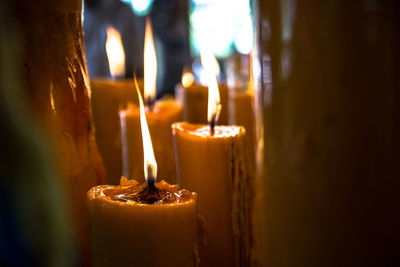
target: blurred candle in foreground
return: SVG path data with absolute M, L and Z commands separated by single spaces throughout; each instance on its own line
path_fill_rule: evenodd
M 151 25 L 149 19 L 147 21 L 144 53 L 145 71 L 145 85 L 144 92 L 146 104 L 146 114 L 152 139 L 155 149 L 155 156 L 159 164 L 158 172 L 160 177 L 171 183 L 176 183 L 176 167 L 172 139 L 171 124 L 178 121 L 182 121 L 182 106 L 176 101 L 172 99 L 163 99 L 155 102 L 156 90 L 156 79 L 157 67 L 156 56 L 151 31 Z M 143 158 L 139 156 L 138 152 L 142 151 L 142 139 L 140 131 L 136 130 L 140 128 L 140 109 L 134 105 L 130 105 L 128 108 L 120 111 L 121 128 L 124 151 L 124 176 L 131 177 L 143 181 Z
M 87 194 L 91 227 L 91 234 L 93 263 L 94 267 L 111 266 L 198 266 L 199 261 L 197 247 L 197 209 L 196 202 L 197 194 L 184 190 L 179 190 L 177 185 L 171 185 L 163 181 L 156 183 L 157 175 L 157 163 L 155 159 L 149 130 L 146 120 L 143 102 L 137 84 L 136 86 L 139 97 L 140 121 L 143 140 L 144 171 L 146 182 L 140 184 L 134 180 L 128 180 L 122 176 L 120 186 L 103 185 L 92 188 Z
M 93 117 L 96 131 L 95 131 L 97 143 L 107 171 L 107 184 L 118 184 L 122 173 L 121 137 L 119 119 L 119 110 L 126 108 L 128 103 L 138 104 L 138 98 L 134 88 L 133 80 L 119 78 L 124 77 L 125 71 L 125 59 L 124 50 L 119 32 L 112 27 L 107 27 L 107 34 L 106 49 L 110 72 L 112 79 L 102 78 L 95 78 L 91 79 Z M 140 80 L 138 84 L 142 85 L 144 81 Z
M 207 244 L 200 247 L 201 262 L 206 266 L 249 266 L 253 247 L 252 230 L 252 212 L 253 194 L 252 181 L 248 174 L 248 167 L 245 161 L 244 145 L 245 131 L 242 126 L 215 126 L 220 108 L 218 97 L 218 86 L 216 86 L 215 72 L 209 72 L 210 99 L 209 104 L 209 125 L 191 124 L 183 122 L 172 124 L 177 163 L 178 179 L 181 185 L 195 190 L 199 195 L 200 212 L 206 219 L 207 237 Z

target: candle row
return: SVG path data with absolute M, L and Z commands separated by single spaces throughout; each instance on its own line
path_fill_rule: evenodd
M 202 52 L 202 62 L 208 75 L 208 88 L 199 87 L 178 88 L 178 97 L 182 102 L 171 99 L 155 100 L 156 54 L 149 52 L 155 48 L 145 43 L 145 63 L 144 102 L 141 97 L 140 86 L 136 82 L 137 96 L 129 95 L 130 104 L 119 112 L 121 129 L 122 170 L 110 168 L 118 174 L 109 174 L 110 180 L 113 184 L 119 179 L 121 170 L 124 175 L 121 179 L 119 185 L 101 185 L 93 188 L 88 193 L 89 214 L 91 221 L 92 253 L 94 266 L 168 266 L 173 264 L 180 266 L 238 266 L 249 266 L 254 256 L 254 230 L 252 224 L 254 190 L 253 159 L 250 154 L 254 153 L 253 144 L 249 143 L 245 128 L 241 126 L 216 126 L 218 119 L 228 122 L 229 115 L 225 108 L 221 110 L 221 102 L 226 104 L 228 97 L 228 89 L 224 88 L 221 101 L 214 69 L 217 61 L 208 53 Z M 128 98 L 122 94 L 114 94 L 102 100 L 107 101 L 114 100 L 113 109 L 121 108 L 120 104 L 115 104 Z M 112 147 L 114 131 L 105 142 L 105 152 L 110 159 L 115 149 L 107 150 Z M 115 120 L 115 116 L 110 117 L 110 127 L 97 127 L 102 130 L 118 128 L 111 121 Z M 200 115 L 207 117 L 209 124 L 195 124 L 184 121 L 204 122 Z M 95 112 L 95 118 L 100 124 L 104 124 L 103 117 Z M 232 95 L 235 105 L 244 101 L 236 95 Z M 178 186 L 169 184 L 177 184 L 194 192 L 179 190 Z M 232 115 L 233 121 L 241 116 Z M 251 102 L 251 98 L 242 98 L 246 100 Z M 244 123 L 249 123 L 246 118 Z M 157 183 L 157 178 L 162 181 Z

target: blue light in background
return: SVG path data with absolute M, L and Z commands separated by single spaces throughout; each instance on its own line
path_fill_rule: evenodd
M 227 58 L 235 49 L 242 54 L 248 54 L 251 50 L 253 42 L 251 14 L 250 13 L 250 4 L 249 0 L 192 0 L 192 7 L 190 15 L 190 22 L 191 28 L 190 39 L 193 53 L 198 57 L 200 48 L 205 48 L 213 52 L 218 58 Z
M 146 15 L 149 11 L 153 0 L 120 0 L 130 5 L 135 13 L 140 16 L 142 16 Z

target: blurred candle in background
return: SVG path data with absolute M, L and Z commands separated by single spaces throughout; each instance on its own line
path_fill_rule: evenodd
M 205 60 L 209 82 L 210 98 L 208 108 L 208 115 L 209 125 L 193 124 L 184 122 L 172 124 L 173 129 L 175 152 L 177 163 L 178 180 L 181 185 L 196 191 L 199 195 L 200 212 L 205 218 L 207 231 L 206 235 L 207 241 L 205 246 L 200 246 L 201 263 L 205 266 L 249 266 L 251 260 L 254 243 L 252 235 L 253 189 L 253 182 L 248 172 L 248 167 L 245 157 L 245 129 L 240 126 L 214 126 L 221 110 L 217 82 L 215 76 L 215 70 L 209 60 Z
M 150 20 L 148 20 L 146 28 L 145 47 L 144 60 L 145 64 L 145 85 L 144 92 L 146 104 L 146 114 L 152 138 L 155 148 L 155 152 L 156 158 L 159 163 L 159 177 L 166 180 L 171 183 L 176 184 L 176 169 L 172 138 L 171 124 L 178 121 L 182 121 L 182 106 L 176 101 L 172 99 L 163 99 L 155 102 L 156 92 L 156 85 L 157 63 L 152 36 Z M 123 166 L 124 171 L 123 175 L 127 177 L 134 177 L 140 181 L 143 181 L 143 158 L 137 156 L 142 150 L 142 139 L 140 131 L 136 130 L 140 128 L 140 109 L 134 105 L 130 105 L 127 109 L 121 110 L 120 115 L 122 139 L 123 143 Z
M 253 171 L 255 167 L 255 113 L 253 99 L 253 87 L 250 81 L 249 72 L 251 61 L 250 55 L 245 55 L 235 54 L 228 59 L 226 71 L 227 75 L 228 95 L 228 107 L 229 112 L 228 117 L 228 121 L 229 125 L 242 125 L 246 130 L 245 145 L 248 159 L 252 166 Z
M 118 184 L 122 173 L 122 156 L 121 137 L 119 117 L 119 110 L 127 107 L 127 103 L 138 104 L 138 100 L 137 95 L 134 89 L 134 84 L 132 79 L 119 79 L 125 75 L 125 57 L 124 50 L 119 33 L 110 25 L 107 29 L 107 35 L 106 48 L 110 72 L 112 79 L 106 78 L 91 78 L 93 117 L 96 131 L 96 138 L 107 172 L 107 184 Z M 142 79 L 138 83 L 143 84 Z
M 204 86 L 194 80 L 194 76 L 190 71 L 184 70 L 181 83 L 176 86 L 175 91 L 176 99 L 182 104 L 183 112 L 183 121 L 191 123 L 207 123 L 207 112 L 208 90 L 207 86 Z M 221 103 L 224 107 L 221 112 L 219 121 L 217 121 L 221 124 L 228 124 L 228 89 L 226 84 L 220 84 L 219 87 L 220 95 L 221 99 Z M 216 62 L 216 63 L 218 67 L 218 63 Z M 218 76 L 219 69 L 217 74 Z

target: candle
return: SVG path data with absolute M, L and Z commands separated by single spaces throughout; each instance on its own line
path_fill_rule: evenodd
M 220 110 L 217 81 L 209 75 L 209 97 L 208 114 L 209 125 L 190 124 L 185 122 L 176 123 L 172 125 L 177 163 L 178 179 L 181 185 L 195 190 L 199 195 L 200 213 L 206 218 L 207 244 L 200 247 L 201 262 L 208 266 L 249 266 L 253 246 L 251 217 L 252 203 L 252 182 L 248 174 L 248 168 L 245 161 L 244 145 L 245 135 L 245 129 L 240 126 L 215 126 L 215 122 L 218 118 L 218 114 Z
M 124 52 L 120 35 L 114 28 L 108 26 L 107 35 L 106 48 L 110 71 L 113 79 L 104 79 L 95 78 L 91 80 L 92 100 L 93 118 L 96 131 L 95 131 L 97 143 L 107 171 L 107 184 L 118 184 L 122 173 L 121 135 L 120 131 L 119 110 L 127 107 L 127 102 L 138 104 L 138 98 L 134 88 L 133 80 L 129 79 L 117 80 L 118 77 L 123 77 L 125 72 L 125 65 Z M 143 84 L 142 80 L 138 83 Z
M 154 101 L 156 92 L 156 77 L 157 67 L 156 56 L 152 37 L 150 20 L 147 20 L 144 54 L 144 67 L 145 71 L 144 80 L 144 93 L 147 104 L 146 114 L 148 121 L 153 143 L 155 144 L 155 151 L 156 157 L 159 162 L 159 176 L 171 183 L 176 183 L 176 169 L 171 128 L 171 124 L 178 121 L 182 121 L 182 106 L 176 101 L 172 99 L 165 99 L 158 101 Z M 124 161 L 123 174 L 128 177 L 135 177 L 136 179 L 143 180 L 143 169 L 142 158 L 137 156 L 137 152 L 142 150 L 142 140 L 140 131 L 137 131 L 140 121 L 140 110 L 136 105 L 132 105 L 120 112 L 123 145 L 125 149 L 124 154 Z
M 182 78 L 182 84 L 176 86 L 176 97 L 178 101 L 182 104 L 183 110 L 183 120 L 187 122 L 194 123 L 207 123 L 207 119 L 206 115 L 207 111 L 208 91 L 207 87 L 197 83 L 191 82 L 187 72 L 184 72 Z M 228 87 L 224 84 L 219 85 L 221 99 L 221 103 L 225 108 L 221 112 L 219 122 L 222 124 L 228 124 L 228 109 L 225 107 L 228 107 Z
M 246 131 L 245 142 L 246 154 L 249 160 L 249 162 L 255 169 L 255 125 L 254 110 L 252 94 L 247 90 L 236 90 L 238 89 L 229 91 L 229 98 L 228 102 L 229 106 L 229 125 L 243 125 Z
M 101 154 L 107 171 L 107 184 L 118 184 L 122 171 L 121 133 L 119 114 L 119 109 L 128 107 L 127 103 L 138 103 L 137 95 L 134 90 L 134 85 L 133 80 L 124 80 L 94 79 L 91 81 L 92 95 L 92 100 L 93 116 L 96 132 L 95 132 L 98 145 Z M 143 81 L 139 81 L 139 84 L 143 84 Z
M 144 162 L 144 169 L 146 182 L 141 184 L 134 180 L 129 181 L 123 177 L 119 186 L 107 185 L 96 186 L 89 191 L 87 196 L 91 223 L 91 233 L 93 264 L 97 267 L 104 266 L 198 266 L 199 259 L 197 249 L 197 209 L 196 202 L 197 194 L 184 190 L 179 190 L 177 185 L 171 185 L 163 181 L 156 183 L 157 173 L 157 163 L 153 152 L 149 129 L 147 125 L 143 102 L 139 95 Z

